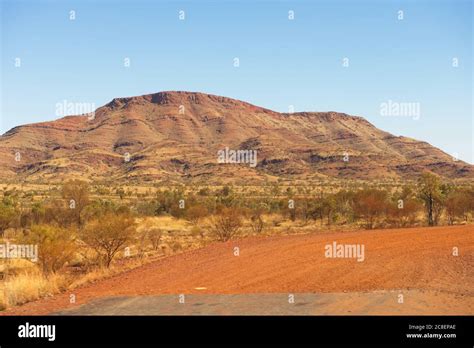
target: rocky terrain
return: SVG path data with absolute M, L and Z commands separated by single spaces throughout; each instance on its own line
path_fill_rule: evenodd
M 242 180 L 259 182 L 280 177 L 306 180 L 334 178 L 345 179 L 397 179 L 414 178 L 424 171 L 431 171 L 447 178 L 474 178 L 474 166 L 461 161 L 454 161 L 451 156 L 425 142 L 393 135 L 378 129 L 361 117 L 334 112 L 318 112 L 280 113 L 230 98 L 200 93 L 184 92 L 160 92 L 155 94 L 115 99 L 95 111 L 94 118 L 90 115 L 68 116 L 54 121 L 23 125 L 12 129 L 0 137 L 0 181 L 39 181 L 58 182 L 66 178 L 76 177 L 93 180 L 110 180 L 134 182 L 144 182 L 156 180 L 210 182 L 217 180 Z M 218 151 L 227 148 L 235 150 L 257 150 L 257 165 L 253 167 L 246 163 L 234 164 L 218 163 Z

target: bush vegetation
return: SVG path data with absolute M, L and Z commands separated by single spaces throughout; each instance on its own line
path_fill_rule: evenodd
M 337 187 L 327 183 L 317 186 L 303 185 L 283 187 L 277 182 L 260 187 L 235 187 L 227 185 L 216 187 L 201 186 L 153 187 L 141 192 L 125 187 L 92 186 L 80 180 L 67 181 L 60 189 L 53 188 L 43 193 L 35 190 L 22 194 L 20 190 L 3 187 L 0 203 L 0 237 L 5 241 L 13 241 L 38 245 L 39 253 L 38 271 L 42 277 L 53 279 L 74 265 L 86 272 L 91 264 L 108 269 L 126 247 L 134 246 L 138 256 L 144 256 L 147 252 L 162 255 L 165 250 L 179 252 L 195 242 L 200 246 L 209 241 L 227 241 L 237 236 L 270 234 L 276 231 L 308 228 L 308 231 L 330 228 L 379 228 L 448 225 L 470 223 L 474 217 L 474 186 L 469 184 L 459 185 L 443 181 L 435 174 L 428 173 L 421 175 L 417 182 L 401 185 L 373 185 L 344 183 Z M 167 218 L 182 222 L 183 226 L 187 226 L 188 240 L 178 239 L 175 229 L 166 224 L 155 224 L 153 219 Z

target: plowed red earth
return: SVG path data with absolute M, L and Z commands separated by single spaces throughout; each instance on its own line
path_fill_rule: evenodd
M 317 232 L 313 234 L 269 237 L 255 237 L 210 245 L 204 248 L 169 257 L 101 281 L 72 290 L 76 297 L 76 304 L 69 304 L 70 292 L 9 309 L 2 314 L 11 315 L 42 315 L 74 307 L 98 298 L 123 295 L 129 296 L 146 295 L 203 293 L 210 294 L 291 293 L 321 293 L 366 292 L 389 290 L 419 290 L 432 298 L 425 299 L 436 309 L 435 313 L 460 314 L 473 314 L 474 282 L 474 226 L 419 228 L 342 232 Z M 365 248 L 365 259 L 362 263 L 352 258 L 325 258 L 325 246 L 334 242 L 341 244 L 363 244 Z M 234 247 L 239 247 L 240 256 L 234 256 Z M 459 256 L 453 256 L 453 247 L 459 250 Z M 379 308 L 376 313 L 384 313 Z

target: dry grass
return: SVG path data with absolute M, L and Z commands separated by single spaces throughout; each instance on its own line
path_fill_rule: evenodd
M 67 287 L 67 277 L 62 274 L 52 274 L 47 278 L 38 270 L 32 270 L 34 271 L 25 272 L 6 280 L 4 283 L 0 293 L 0 308 L 4 309 L 10 307 L 22 304 L 43 297 L 49 296 L 59 292 Z
M 10 276 L 0 284 L 0 310 L 19 305 L 58 293 L 67 289 L 73 289 L 126 271 L 140 266 L 146 263 L 151 262 L 168 254 L 182 251 L 183 245 L 187 247 L 196 247 L 185 242 L 192 226 L 186 220 L 179 220 L 173 217 L 153 217 L 138 219 L 139 230 L 144 230 L 155 227 L 160 227 L 164 232 L 163 243 L 166 247 L 167 252 L 163 255 L 161 250 L 157 252 L 148 252 L 146 258 L 139 258 L 136 254 L 136 246 L 131 245 L 132 257 L 127 258 L 120 255 L 116 258 L 116 262 L 109 268 L 99 267 L 92 268 L 86 273 L 78 275 L 71 275 L 66 272 L 54 274 L 45 277 L 36 265 L 26 260 L 18 259 L 9 260 L 5 263 L 0 264 L 0 272 L 8 270 Z M 75 260 L 84 262 L 83 257 Z
M 82 275 L 73 277 L 60 273 L 52 274 L 47 277 L 45 277 L 38 268 L 27 269 L 29 270 L 8 278 L 0 287 L 0 310 L 19 305 L 45 297 L 50 296 L 69 289 L 73 289 L 126 271 L 140 266 L 148 262 L 155 260 L 156 258 L 141 259 L 135 258 L 109 268 L 103 267 L 94 269 Z
M 69 290 L 100 280 L 105 279 L 117 274 L 130 270 L 134 268 L 139 267 L 149 262 L 156 260 L 156 258 L 129 258 L 126 262 L 122 262 L 119 264 L 115 264 L 108 268 L 104 267 L 99 267 L 91 270 L 85 274 L 75 278 L 69 285 L 68 288 Z
M 191 224 L 185 220 L 176 218 L 171 216 L 159 216 L 155 217 L 149 217 L 136 219 L 139 225 L 137 231 L 148 228 L 157 227 L 163 230 L 170 231 L 181 231 L 189 228 Z

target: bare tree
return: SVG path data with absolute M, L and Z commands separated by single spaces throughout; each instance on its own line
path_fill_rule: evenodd
M 162 230 L 158 228 L 152 228 L 148 230 L 147 230 L 146 234 L 148 239 L 152 245 L 153 250 L 157 251 L 159 248 L 159 247 L 161 240 L 162 234 Z
M 264 226 L 264 222 L 262 218 L 262 214 L 260 210 L 257 210 L 251 215 L 250 220 L 251 226 L 254 233 L 260 234 L 263 230 Z
M 196 224 L 203 218 L 208 214 L 208 212 L 206 208 L 200 205 L 195 205 L 186 210 L 186 217 L 191 223 Z
M 214 235 L 218 241 L 222 241 L 224 242 L 229 240 L 236 235 L 238 231 L 242 225 L 242 218 L 240 212 L 235 208 L 223 208 L 220 213 L 213 217 L 211 221 L 211 230 Z

